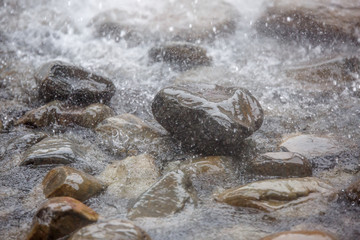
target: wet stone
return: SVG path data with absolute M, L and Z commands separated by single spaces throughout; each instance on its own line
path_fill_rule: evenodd
M 216 85 L 191 85 L 187 86 L 173 86 L 162 89 L 155 97 L 152 104 L 152 111 L 155 118 L 160 124 L 176 138 L 181 141 L 182 146 L 187 149 L 207 154 L 216 155 L 228 155 L 233 153 L 240 148 L 240 143 L 254 132 L 261 127 L 263 120 L 263 111 L 258 101 L 251 94 L 247 89 L 233 87 L 227 88 Z
M 256 22 L 256 29 L 261 33 L 267 36 L 273 37 L 282 41 L 287 41 L 292 40 L 300 43 L 323 44 L 341 44 L 346 43 L 350 45 L 359 45 L 358 38 L 360 37 L 358 29 L 359 29 L 360 16 L 357 7 L 351 5 L 355 2 L 349 1 L 341 1 L 342 5 L 330 4 L 326 1 L 319 0 L 313 1 L 314 0 L 299 1 L 295 2 L 290 0 L 277 0 L 273 6 L 267 9 L 266 13 Z
M 0 133 L 2 131 L 4 127 L 1 119 L 0 120 Z
M 290 152 L 271 152 L 262 154 L 256 158 L 249 164 L 248 169 L 249 172 L 257 175 L 268 176 L 293 177 L 306 177 L 312 175 L 312 167 L 310 162 L 304 157 L 299 154 Z
M 39 87 L 39 97 L 47 102 L 55 100 L 66 100 L 71 103 L 77 105 L 87 105 L 93 103 L 108 103 L 114 94 L 115 92 L 115 86 L 110 80 L 78 67 L 59 61 L 55 61 L 44 64 L 35 75 L 35 79 L 37 80 Z
M 151 240 L 147 233 L 143 230 L 130 221 L 117 219 L 111 219 L 113 220 L 108 220 L 87 226 L 79 230 L 75 233 L 72 236 L 69 240 L 101 240 L 105 239 L 122 240 Z
M 83 154 L 74 143 L 67 139 L 59 137 L 48 137 L 34 145 L 25 152 L 21 165 L 35 165 L 58 164 L 69 164 L 84 160 Z
M 348 200 L 352 202 L 354 202 L 360 204 L 360 178 L 349 185 L 345 190 L 345 194 Z
M 90 175 L 72 168 L 66 166 L 62 166 L 53 169 L 46 175 L 42 182 L 44 195 L 48 198 L 65 196 L 74 198 L 80 201 L 84 201 L 99 193 L 105 189 L 105 185 L 101 181 Z
M 155 164 L 155 159 L 149 155 L 146 154 L 142 154 L 137 156 L 129 157 L 123 160 L 115 162 L 106 167 L 104 171 L 100 174 L 99 178 L 109 185 L 107 191 L 109 193 L 116 196 L 123 198 L 136 198 L 154 184 L 160 175 L 158 170 Z
M 206 175 L 211 176 L 221 175 L 226 173 L 226 167 L 225 162 L 231 160 L 227 157 L 221 156 L 209 156 L 207 157 L 201 157 L 191 160 L 191 162 L 182 166 L 181 169 L 185 174 L 190 175 L 188 176 L 194 175 L 198 177 L 202 175 Z
M 285 231 L 287 232 L 282 232 L 270 235 L 260 239 L 263 240 L 310 240 L 334 240 L 338 239 L 336 238 L 332 235 L 331 234 L 319 231 Z
M 36 109 L 29 111 L 16 122 L 16 125 L 23 124 L 34 127 L 46 127 L 54 124 L 58 124 L 64 126 L 78 125 L 87 128 L 95 128 L 97 124 L 101 122 L 105 119 L 109 117 L 114 115 L 114 111 L 106 105 L 97 103 L 84 107 L 72 106 L 65 103 L 56 100 Z
M 219 194 L 215 198 L 217 201 L 226 203 L 233 206 L 247 207 L 254 208 L 268 212 L 291 206 L 298 204 L 321 197 L 331 197 L 334 193 L 334 188 L 327 183 L 319 179 L 312 177 L 307 177 L 305 178 L 277 179 L 259 181 L 251 183 L 235 188 L 227 190 Z
M 62 238 L 67 236 L 73 232 L 89 224 L 96 222 L 98 219 L 98 214 L 90 208 L 78 201 L 72 198 L 68 197 L 57 197 L 49 200 L 42 204 L 34 217 L 31 230 L 27 236 L 27 240 L 52 239 L 57 239 Z
M 145 192 L 139 197 L 133 207 L 129 210 L 128 215 L 128 219 L 133 219 L 141 217 L 165 217 L 176 213 L 180 211 L 184 208 L 186 203 L 196 201 L 196 197 L 193 191 L 191 182 L 182 171 L 170 172 L 163 176 L 158 182 L 153 185 Z
M 197 45 L 192 44 L 188 43 L 174 42 L 170 42 L 162 45 L 158 47 L 154 47 L 150 49 L 149 53 L 149 57 L 152 62 L 164 62 L 168 63 L 176 69 L 183 70 L 187 70 L 199 66 L 209 66 L 212 61 L 211 57 L 207 57 L 207 51 L 203 48 Z

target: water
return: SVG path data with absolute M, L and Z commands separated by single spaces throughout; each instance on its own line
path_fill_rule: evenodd
M 12 122 L 28 110 L 40 106 L 36 96 L 36 85 L 33 75 L 36 69 L 47 61 L 62 60 L 88 69 L 111 79 L 118 90 L 110 104 L 117 114 L 132 113 L 158 127 L 154 121 L 150 109 L 151 102 L 158 89 L 178 82 L 177 78 L 181 73 L 160 62 L 150 66 L 147 51 L 158 43 L 151 40 L 134 44 L 123 39 L 112 39 L 95 37 L 90 21 L 100 12 L 119 7 L 130 15 L 139 12 L 142 17 L 128 19 L 130 24 L 142 24 L 166 8 L 168 1 L 92 0 L 65 1 L 45 0 L 2 0 L 0 4 L 0 71 L 1 79 L 0 96 L 1 100 L 0 115 L 5 126 L 9 126 L 9 132 L 0 135 L 2 144 L 32 131 L 22 127 L 12 128 Z M 359 50 L 346 47 L 299 46 L 293 43 L 282 44 L 272 39 L 259 36 L 253 28 L 254 22 L 268 4 L 267 1 L 229 0 L 240 14 L 235 33 L 228 37 L 219 38 L 212 42 L 201 42 L 213 59 L 213 66 L 219 69 L 217 78 L 212 78 L 211 83 L 240 86 L 249 89 L 262 105 L 265 115 L 263 126 L 251 138 L 259 152 L 276 150 L 284 135 L 298 132 L 331 136 L 346 148 L 346 154 L 341 155 L 339 161 L 359 162 L 360 116 L 360 80 L 358 75 L 350 84 L 331 79 L 325 83 L 297 80 L 286 74 L 286 70 L 348 55 L 360 55 Z M 337 233 L 343 239 L 353 239 L 357 236 L 359 208 L 337 200 L 320 209 L 316 204 L 308 204 L 302 209 L 289 210 L 275 214 L 268 214 L 249 209 L 240 209 L 215 203 L 210 194 L 202 194 L 200 189 L 199 195 L 204 196 L 198 207 L 187 206 L 184 211 L 171 217 L 156 219 L 140 219 L 135 222 L 147 231 L 153 239 L 257 239 L 269 233 L 290 229 L 317 228 Z M 21 239 L 29 227 L 36 208 L 43 199 L 40 184 L 50 167 L 28 168 L 18 166 L 26 147 L 18 145 L 5 154 L 0 162 L 0 231 L 4 239 Z M 102 150 L 98 137 L 91 131 L 82 128 L 66 129 L 45 129 L 46 134 L 67 136 L 80 144 L 88 159 L 91 173 L 98 174 L 111 162 L 118 158 Z M 104 194 L 86 202 L 105 218 L 126 216 L 129 201 Z M 329 180 L 340 190 L 353 178 L 353 173 L 345 173 L 336 169 L 316 172 L 316 176 Z M 241 174 L 241 165 L 239 170 L 222 188 L 234 186 L 251 180 Z M 318 208 L 315 215 L 310 213 Z M 194 7 L 199 1 L 193 1 Z M 175 31 L 171 25 L 169 31 Z M 1 150 L 3 154 L 5 145 Z

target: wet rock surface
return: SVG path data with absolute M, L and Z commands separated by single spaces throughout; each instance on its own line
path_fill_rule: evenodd
M 309 42 L 316 45 L 321 44 L 342 44 L 346 43 L 352 45 L 359 45 L 358 39 L 360 35 L 358 31 L 360 18 L 357 9 L 351 1 L 343 1 L 341 5 L 329 4 L 325 1 L 320 0 L 314 1 L 303 1 L 294 3 L 293 1 L 285 0 L 277 0 L 274 5 L 268 9 L 264 15 L 257 22 L 256 27 L 259 32 L 283 41 L 293 40 L 302 43 Z
M 207 56 L 207 51 L 203 48 L 199 46 L 188 43 L 174 42 L 170 42 L 159 46 L 151 48 L 149 51 L 149 57 L 152 62 L 166 62 L 172 66 L 176 69 L 183 70 L 187 70 L 199 66 L 209 66 L 212 61 L 211 57 Z
M 136 198 L 154 184 L 160 175 L 158 170 L 155 164 L 155 159 L 149 155 L 146 154 L 142 154 L 137 156 L 129 157 L 123 160 L 115 162 L 107 166 L 104 171 L 100 174 L 99 178 L 109 185 L 107 192 L 116 196 L 124 198 Z
M 112 219 L 87 226 L 79 230 L 71 236 L 70 240 L 90 240 L 103 239 L 124 240 L 151 240 L 147 233 L 143 230 L 130 221 L 118 219 Z
M 176 138 L 180 140 L 182 145 L 186 148 L 209 154 L 213 153 L 221 154 L 224 150 L 226 154 L 230 154 L 240 148 L 240 144 L 245 138 L 249 136 L 261 126 L 263 119 L 263 111 L 258 101 L 251 94 L 248 90 L 240 88 L 226 88 L 216 85 L 198 85 L 189 87 L 168 87 L 161 90 L 155 97 L 152 104 L 152 111 L 155 118 L 160 124 Z
M 349 201 L 354 202 L 360 204 L 360 179 L 357 179 L 348 186 L 345 190 L 345 194 L 348 200 L 351 200 Z
M 330 196 L 334 194 L 334 188 L 326 182 L 316 178 L 309 177 L 307 178 L 277 179 L 260 181 L 251 183 L 235 188 L 227 190 L 219 194 L 215 198 L 217 201 L 226 203 L 233 206 L 248 207 L 259 209 L 265 211 L 272 211 L 286 207 L 302 203 L 319 197 Z
M 279 240 L 283 239 L 294 240 L 299 240 L 303 239 L 303 240 L 307 239 L 318 240 L 334 240 L 338 239 L 336 238 L 331 234 L 319 231 L 288 231 L 286 232 L 282 232 L 274 234 L 271 235 L 263 238 L 260 240 Z
M 72 168 L 65 166 L 52 169 L 45 177 L 42 182 L 44 195 L 48 198 L 57 197 L 63 197 L 61 196 L 71 197 L 80 201 L 84 201 L 99 193 L 105 189 L 105 185 L 101 181 L 90 175 Z
M 257 175 L 268 176 L 295 177 L 305 177 L 312 176 L 312 167 L 310 162 L 304 157 L 299 154 L 291 152 L 270 152 L 268 153 L 262 154 L 256 158 L 250 163 L 248 167 L 248 171 L 252 173 Z
M 53 198 L 47 201 L 40 207 L 35 216 L 33 220 L 32 228 L 26 238 L 30 240 L 45 239 L 58 239 L 64 237 L 81 228 L 98 220 L 98 214 L 90 208 L 78 201 L 72 198 L 66 197 L 56 197 L 58 198 Z
M 94 128 L 101 122 L 105 119 L 114 115 L 114 111 L 106 105 L 97 103 L 96 104 L 92 104 L 86 107 L 75 107 L 59 101 L 53 101 L 45 105 L 36 109 L 29 111 L 16 122 L 16 125 L 24 124 L 29 126 L 38 127 L 47 127 L 51 125 L 56 124 L 66 126 L 76 125 L 88 128 Z
M 108 103 L 114 94 L 115 92 L 115 86 L 110 80 L 87 71 L 81 68 L 70 65 L 70 64 L 58 61 L 55 61 L 44 64 L 38 71 L 35 76 L 36 79 L 39 85 L 39 97 L 47 102 L 55 100 L 66 100 L 73 104 L 80 105 L 87 105 L 93 103 Z
M 180 211 L 184 208 L 186 203 L 196 201 L 196 197 L 192 191 L 191 183 L 182 171 L 178 170 L 180 171 L 174 172 L 170 172 L 163 176 L 158 182 L 153 185 L 145 192 L 139 197 L 133 207 L 129 210 L 128 215 L 128 219 L 134 219 L 142 217 L 164 217 L 172 215 Z
M 36 165 L 59 164 L 70 164 L 79 161 L 83 161 L 84 159 L 83 153 L 78 149 L 76 145 L 69 140 L 64 138 L 56 137 L 48 137 L 34 145 L 25 152 L 21 165 Z

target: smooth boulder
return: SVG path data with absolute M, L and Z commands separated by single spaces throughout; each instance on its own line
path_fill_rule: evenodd
M 303 231 L 289 231 L 277 233 L 270 235 L 260 239 L 261 240 L 335 240 L 338 238 L 336 238 L 331 234 L 320 231 L 312 230 L 314 231 L 307 231 L 301 230 Z
M 67 166 L 60 166 L 62 167 L 57 167 L 49 171 L 47 175 L 44 178 L 42 183 L 43 187 L 43 191 L 44 195 L 48 198 L 65 196 L 74 198 L 80 201 L 84 201 L 99 193 L 105 189 L 105 185 L 101 181 L 90 175 Z
M 181 141 L 182 146 L 188 149 L 207 154 L 216 155 L 228 155 L 233 153 L 241 148 L 241 142 L 262 126 L 263 118 L 263 110 L 256 98 L 247 90 L 242 88 L 232 87 L 227 88 L 216 85 L 191 85 L 187 86 L 174 86 L 165 88 L 158 92 L 153 101 L 152 106 L 152 111 L 155 118 L 160 124 L 176 138 Z
M 57 197 L 48 200 L 42 204 L 34 217 L 31 229 L 26 239 L 31 240 L 53 239 L 57 239 L 62 238 L 67 236 L 73 232 L 89 224 L 93 223 L 97 221 L 99 216 L 95 211 L 78 201 L 72 198 L 68 197 Z
M 115 86 L 110 80 L 81 68 L 59 61 L 55 61 L 44 64 L 35 75 L 35 78 L 39 86 L 39 97 L 45 101 L 48 102 L 55 100 L 67 101 L 70 103 L 77 105 L 88 105 L 94 103 L 108 103 L 114 94 L 115 92 Z

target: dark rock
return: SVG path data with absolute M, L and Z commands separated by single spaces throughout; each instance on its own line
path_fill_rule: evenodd
M 87 225 L 97 221 L 98 217 L 98 214 L 90 208 L 78 201 L 72 198 L 68 197 L 57 197 L 49 200 L 44 203 L 39 209 L 34 217 L 32 227 L 29 234 L 27 236 L 27 240 L 57 239 L 62 238 L 67 236 L 73 232 Z
M 66 100 L 73 104 L 80 105 L 87 105 L 93 103 L 108 103 L 114 94 L 115 92 L 115 86 L 111 81 L 105 78 L 87 71 L 81 68 L 58 61 L 46 63 L 40 68 L 35 77 L 39 85 L 39 97 L 47 102 L 55 100 Z
M 128 214 L 128 219 L 133 219 L 141 217 L 165 217 L 173 214 L 178 212 L 182 210 L 187 202 L 196 201 L 196 197 L 194 195 L 191 182 L 181 170 L 174 172 L 170 172 L 165 175 L 156 183 L 139 197 L 134 205 L 130 210 Z
M 170 64 L 176 68 L 180 70 L 187 70 L 199 66 L 209 66 L 212 61 L 211 57 L 207 57 L 207 51 L 203 48 L 199 46 L 193 44 L 187 43 L 183 43 L 171 42 L 162 45 L 158 47 L 153 47 L 149 52 L 149 56 L 152 62 L 165 62 Z
M 83 161 L 83 154 L 76 145 L 67 139 L 58 137 L 49 137 L 44 139 L 27 150 L 24 155 L 21 165 L 33 165 L 56 164 L 70 164 L 79 161 Z
M 23 124 L 36 127 L 44 127 L 49 126 L 53 124 L 57 124 L 65 126 L 73 125 L 75 124 L 84 127 L 88 128 L 92 128 L 96 127 L 98 123 L 109 117 L 114 115 L 114 111 L 106 105 L 97 103 L 84 107 L 72 106 L 62 102 L 58 101 L 53 101 L 39 108 L 32 110 L 28 112 L 15 123 L 16 125 Z
M 348 1 L 344 2 L 340 5 L 330 4 L 326 1 L 316 0 L 299 1 L 283 0 L 277 0 L 256 23 L 256 27 L 259 32 L 268 36 L 274 37 L 280 40 L 285 41 L 293 40 L 302 43 L 309 42 L 316 45 L 321 44 L 329 45 L 334 43 L 339 44 L 345 43 L 359 46 L 359 28 L 360 16 L 357 7 L 349 5 L 355 5 Z
M 256 158 L 249 164 L 248 168 L 249 172 L 257 175 L 268 176 L 293 177 L 306 177 L 312 175 L 312 167 L 310 162 L 304 157 L 299 154 L 290 152 L 270 152 L 261 155 Z
M 312 240 L 334 240 L 338 239 L 331 234 L 315 230 L 316 231 L 310 231 L 302 230 L 300 231 L 290 231 L 282 232 L 270 235 L 260 239 L 261 240 L 284 240 L 282 239 L 291 240 L 307 240 L 305 239 Z
M 263 119 L 263 111 L 259 103 L 251 94 L 248 90 L 234 87 L 226 88 L 215 85 L 194 85 L 196 86 L 168 87 L 163 89 L 156 95 L 152 104 L 152 111 L 155 118 L 164 128 L 181 141 L 181 144 L 187 149 L 193 150 L 207 154 L 221 154 L 229 155 L 239 148 L 239 143 L 249 136 L 261 126 Z
M 359 179 L 355 181 L 348 186 L 345 191 L 345 196 L 346 194 L 347 199 L 353 202 L 360 204 L 360 179 Z
M 109 220 L 90 225 L 83 228 L 79 230 L 75 233 L 72 236 L 69 240 L 101 240 L 105 239 L 120 240 L 151 240 L 147 233 L 143 230 L 130 221 L 117 219 L 112 219 L 114 220 Z
M 46 175 L 42 182 L 44 195 L 48 198 L 66 196 L 71 197 L 80 201 L 84 201 L 99 193 L 105 189 L 105 185 L 101 181 L 90 175 L 72 168 L 66 166 L 62 166 L 53 169 Z
M 0 121 L 0 133 L 3 129 L 3 124 L 1 118 Z

